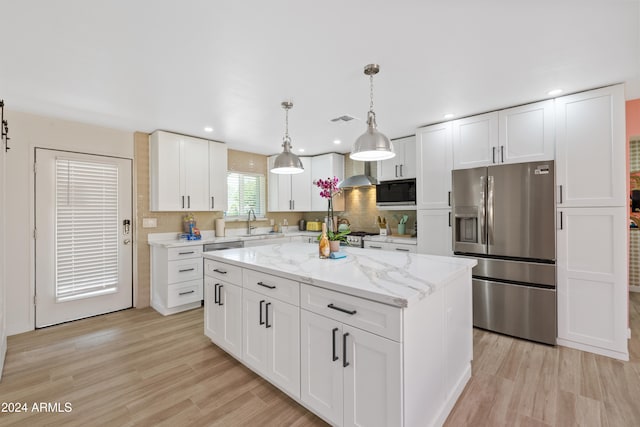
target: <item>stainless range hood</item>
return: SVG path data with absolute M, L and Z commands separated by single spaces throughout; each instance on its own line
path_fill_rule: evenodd
M 365 186 L 373 186 L 378 184 L 377 180 L 372 176 L 371 169 L 371 162 L 351 161 L 351 171 L 348 166 L 349 162 L 345 162 L 345 168 L 346 174 L 350 176 L 338 184 L 338 188 L 349 188 Z

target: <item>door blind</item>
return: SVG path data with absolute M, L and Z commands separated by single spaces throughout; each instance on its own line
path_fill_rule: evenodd
M 112 164 L 82 161 L 58 158 L 56 164 L 55 261 L 55 297 L 58 302 L 101 295 L 116 292 L 118 281 L 118 173 L 117 166 Z

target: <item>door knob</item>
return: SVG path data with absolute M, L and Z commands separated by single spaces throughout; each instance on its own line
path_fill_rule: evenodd
M 132 242 L 131 241 L 130 239 L 126 239 L 122 242 L 126 245 L 128 245 Z

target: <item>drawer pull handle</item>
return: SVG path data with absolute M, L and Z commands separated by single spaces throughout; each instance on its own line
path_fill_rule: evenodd
M 411 252 L 410 251 L 409 249 L 401 248 L 396 248 L 397 251 Z
M 227 274 L 227 271 L 219 270 L 220 269 L 215 269 L 212 271 L 222 274 Z
M 349 335 L 349 333 L 345 333 L 344 335 L 343 333 L 343 367 L 345 367 L 349 366 L 349 362 L 347 362 L 347 338 Z
M 336 355 L 336 331 L 337 333 L 339 329 L 338 328 L 334 328 L 332 331 L 332 361 L 336 361 L 339 359 Z
M 182 255 L 193 254 L 196 252 L 194 251 L 189 251 L 187 252 L 179 252 L 179 255 Z
M 271 304 L 272 303 L 267 303 L 265 306 L 265 318 L 266 328 L 270 328 L 272 325 L 269 324 L 269 307 Z
M 277 287 L 274 285 L 269 285 L 264 283 L 260 281 L 261 282 L 257 282 L 257 285 L 259 285 L 263 287 L 265 287 L 269 289 L 274 289 Z
M 382 247 L 381 246 L 371 245 L 370 244 L 369 248 L 378 249 L 382 249 Z
M 189 290 L 191 291 L 180 292 L 179 294 L 180 296 L 185 295 L 191 294 L 195 292 L 194 290 Z
M 339 307 L 335 306 L 333 303 L 329 303 L 327 307 L 338 311 L 343 312 L 347 314 L 352 315 L 356 314 L 358 312 L 355 310 L 349 310 Z
M 259 304 L 259 325 L 264 325 L 265 323 L 263 320 L 263 305 L 265 302 L 265 300 L 261 300 Z
M 193 271 L 196 269 L 194 268 L 189 268 L 187 269 L 180 269 L 179 272 L 186 272 Z

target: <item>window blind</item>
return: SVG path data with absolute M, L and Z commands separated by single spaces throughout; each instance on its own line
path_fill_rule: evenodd
M 64 301 L 112 293 L 117 290 L 118 278 L 118 172 L 117 165 L 57 158 L 56 162 L 55 261 L 55 291 L 56 301 Z
M 228 199 L 228 208 L 225 214 L 228 217 L 242 217 L 247 216 L 250 209 L 254 209 L 256 217 L 265 217 L 266 213 L 266 204 L 265 175 L 239 172 L 227 172 Z

